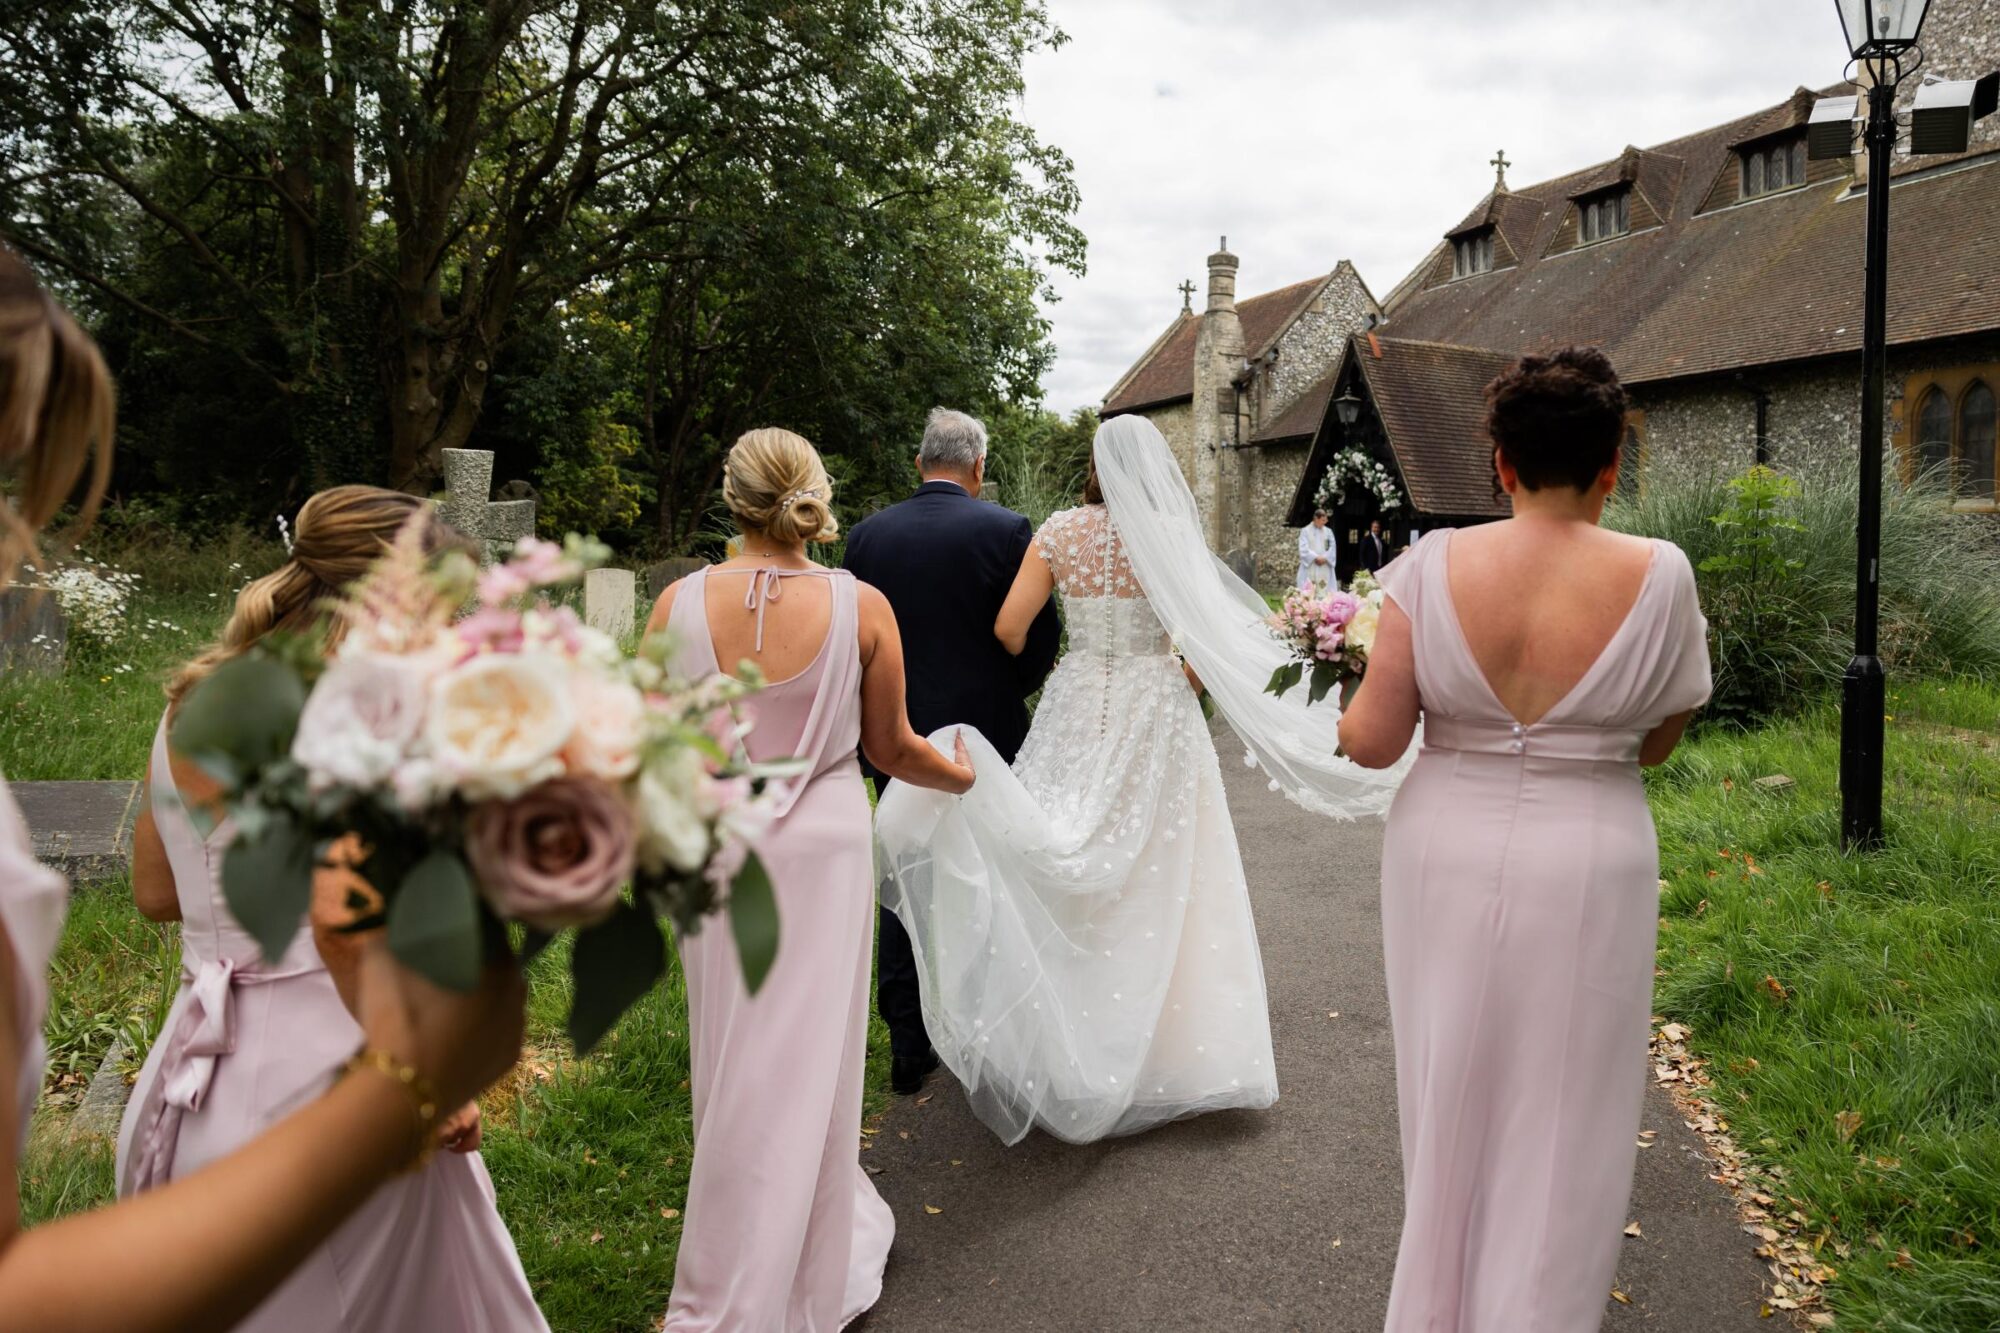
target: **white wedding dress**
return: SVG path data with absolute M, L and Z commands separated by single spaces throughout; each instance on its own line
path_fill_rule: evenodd
M 1285 654 L 1261 624 L 1262 603 L 1206 552 L 1186 486 L 1156 430 L 1139 418 L 1115 418 L 1099 430 L 1096 456 L 1108 503 L 1055 514 L 1036 537 L 1061 595 L 1069 648 L 1044 687 L 1031 730 L 1011 771 L 975 730 L 964 729 L 978 779 L 962 798 L 890 783 L 877 807 L 883 901 L 907 926 L 917 959 L 925 1022 L 937 1053 L 966 1089 L 974 1111 L 1009 1144 L 1035 1126 L 1068 1141 L 1091 1141 L 1218 1109 L 1268 1107 L 1277 1097 L 1265 988 L 1247 887 L 1208 723 L 1173 651 L 1179 644 L 1273 783 L 1316 811 L 1343 816 L 1384 810 L 1396 782 L 1333 758 L 1336 710 L 1261 694 L 1261 684 Z M 943 728 L 931 742 L 948 753 L 956 728 Z

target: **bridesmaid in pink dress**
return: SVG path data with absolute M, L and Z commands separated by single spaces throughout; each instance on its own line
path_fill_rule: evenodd
M 282 958 L 268 963 L 254 940 L 229 912 L 220 885 L 221 852 L 231 837 L 227 821 L 203 837 L 186 810 L 213 794 L 200 773 L 173 763 L 167 741 L 171 709 L 156 734 L 150 766 L 147 816 L 135 834 L 133 888 L 148 916 L 182 922 L 183 983 L 138 1079 L 121 1125 L 116 1168 L 121 1198 L 152 1190 L 233 1152 L 327 1085 L 363 1040 L 328 964 L 353 967 L 347 937 L 327 936 L 324 957 L 310 922 L 303 924 Z M 421 1170 L 386 1184 L 243 1322 L 238 1333 L 351 1333 L 400 1327 L 445 1333 L 545 1333 L 546 1328 L 495 1202 L 493 1187 L 479 1156 L 476 1102 L 444 1129 L 442 1151 Z M 176 699 L 207 670 L 277 629 L 307 630 L 327 598 L 362 573 L 425 501 L 399 492 L 350 485 L 315 494 L 299 512 L 292 559 L 242 592 L 221 644 L 175 681 Z M 452 540 L 440 523 L 438 541 Z
M 1582 1333 L 1599 1328 L 1621 1244 L 1641 1116 L 1657 918 L 1658 847 L 1639 768 L 1664 761 L 1710 687 L 1705 628 L 1688 559 L 1672 544 L 1609 534 L 1595 525 L 1616 482 L 1625 398 L 1606 359 L 1590 348 L 1525 359 L 1487 389 L 1499 481 L 1514 499 L 1514 518 L 1482 528 L 1432 533 L 1380 574 L 1388 598 L 1368 676 L 1341 724 L 1342 747 L 1359 763 L 1383 767 L 1403 754 L 1422 710 L 1423 745 L 1388 817 L 1382 872 L 1384 944 L 1396 1051 L 1406 1215 L 1386 1326 L 1390 1333 Z
M 648 628 L 671 631 L 679 673 L 696 679 L 750 661 L 771 681 L 752 701 L 755 725 L 745 742 L 753 760 L 796 758 L 809 767 L 789 788 L 778 818 L 755 848 L 774 881 L 781 935 L 777 960 L 756 996 L 747 993 L 729 930 L 716 924 L 679 943 L 689 1004 L 695 1156 L 666 1329 L 670 1333 L 833 1333 L 874 1305 L 893 1234 L 893 1218 L 857 1162 L 875 902 L 870 812 L 856 756 L 857 745 L 887 775 L 920 786 L 963 793 L 974 779 L 961 742 L 954 763 L 913 733 L 905 717 L 901 642 L 885 598 L 847 573 L 813 565 L 804 548 L 835 537 L 830 482 L 811 444 L 789 431 L 750 431 L 733 445 L 725 470 L 724 497 L 745 532 L 744 555 L 678 582 L 663 593 Z

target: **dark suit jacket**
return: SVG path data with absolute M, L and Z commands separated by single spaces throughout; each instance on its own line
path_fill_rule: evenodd
M 1359 542 L 1359 564 L 1371 572 L 1379 571 L 1389 560 L 1387 535 L 1380 536 L 1370 533 L 1363 533 Z
M 925 482 L 910 498 L 868 517 L 849 532 L 842 566 L 886 596 L 896 616 L 903 644 L 909 721 L 920 736 L 958 722 L 976 727 L 1010 763 L 1027 734 L 1029 722 L 1025 701 L 1049 674 L 1056 657 L 1061 629 L 1053 598 L 1036 619 L 1020 657 L 1011 656 L 994 635 L 994 623 L 1034 533 L 1028 520 L 1015 512 L 975 499 L 953 482 Z

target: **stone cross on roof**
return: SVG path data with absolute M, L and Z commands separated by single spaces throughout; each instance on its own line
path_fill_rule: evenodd
M 1489 160 L 1489 164 L 1496 167 L 1496 191 L 1505 191 L 1507 187 L 1505 175 L 1505 171 L 1508 166 L 1513 164 L 1506 159 L 1503 148 L 1496 153 L 1495 158 Z
M 1183 295 L 1183 314 L 1192 313 L 1192 297 L 1196 290 L 1195 284 L 1190 280 L 1185 280 L 1175 289 Z
M 494 454 L 488 450 L 444 449 L 443 454 L 446 490 L 440 514 L 451 527 L 481 543 L 483 560 L 490 562 L 500 549 L 533 534 L 535 523 L 535 500 L 490 501 Z

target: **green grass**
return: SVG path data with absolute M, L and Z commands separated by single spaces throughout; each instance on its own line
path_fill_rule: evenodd
M 1892 688 L 1886 807 L 1889 845 L 1875 856 L 1844 858 L 1838 849 L 1837 713 L 1823 706 L 1784 726 L 1746 732 L 1716 728 L 1684 746 L 1651 782 L 1662 844 L 1663 898 L 1657 1012 L 1690 1025 L 1738 1141 L 1761 1167 L 1777 1168 L 1838 1275 L 1829 1295 L 1842 1327 L 1901 1333 L 1985 1333 L 2000 1326 L 2000 866 L 2000 693 L 1970 682 Z M 1797 781 L 1790 793 L 1764 792 L 1751 780 L 1779 772 Z
M 132 600 L 125 633 L 116 643 L 100 644 L 72 638 L 65 671 L 50 677 L 10 671 L 0 682 L 0 770 L 10 781 L 143 779 L 154 733 L 166 703 L 161 689 L 174 670 L 213 639 L 228 616 L 230 597 L 156 590 L 143 585 Z

